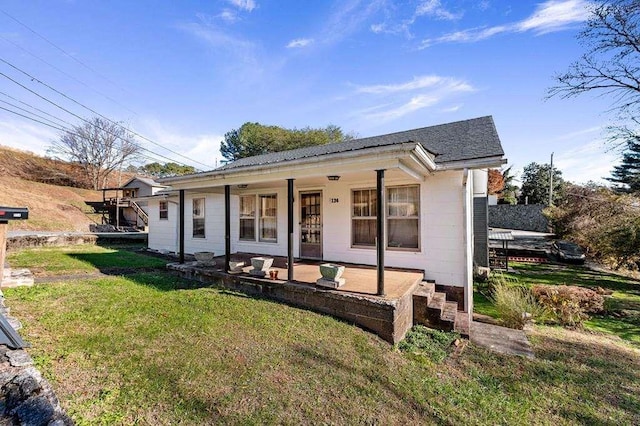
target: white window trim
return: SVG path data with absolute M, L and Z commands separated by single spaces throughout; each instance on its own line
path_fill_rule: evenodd
M 206 212 L 205 208 L 206 204 L 206 197 L 193 197 L 192 200 L 192 238 L 197 239 L 206 239 Z M 195 219 L 203 219 L 203 235 L 195 235 Z M 194 205 L 196 200 L 202 200 L 201 209 L 202 210 L 201 215 L 195 216 L 194 213 Z

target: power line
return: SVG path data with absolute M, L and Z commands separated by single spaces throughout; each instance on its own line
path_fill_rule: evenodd
M 43 116 L 32 112 L 24 108 L 18 106 L 10 102 L 3 100 L 0 99 L 0 103 L 1 102 L 21 111 L 25 112 L 28 114 L 30 114 L 39 118 L 55 125 L 59 125 L 58 124 L 51 120 L 46 118 Z
M 28 107 L 48 116 L 53 118 L 59 121 L 67 124 L 73 126 L 73 124 L 59 118 L 41 109 L 22 101 L 4 92 L 0 91 L 0 94 Z
M 82 117 L 58 105 L 54 102 L 42 96 L 23 85 L 0 72 L 0 75 L 5 77 L 46 101 L 92 126 L 98 129 L 106 132 L 122 140 L 124 140 L 121 137 L 105 129 L 99 127 Z M 78 134 L 64 127 L 60 127 L 48 124 L 41 121 L 3 107 L 0 107 L 1 109 L 30 120 L 47 126 L 63 132 L 68 132 L 74 135 L 79 136 Z M 140 149 L 150 153 L 166 160 L 187 166 L 189 165 L 175 160 L 140 146 Z M 66 121 L 53 116 L 60 121 L 65 122 Z
M 117 84 L 91 67 L 80 60 L 76 57 L 54 43 L 24 23 L 3 10 L 0 10 L 3 14 L 19 24 L 52 46 L 56 49 L 82 66 L 100 77 L 114 86 L 125 92 L 132 93 L 121 87 Z
M 134 135 L 157 146 L 194 163 L 199 164 L 210 169 L 211 169 L 211 166 L 185 156 L 162 145 L 114 121 L 91 108 L 79 102 L 60 91 L 45 83 L 34 76 L 14 65 L 0 57 L 0 61 L 28 77 L 32 80 L 44 86 L 74 103 L 108 121 L 113 124 L 122 128 Z M 21 84 L 17 83 L 24 88 L 35 94 L 36 93 Z M 15 81 L 4 74 L 0 73 L 2 75 L 15 82 Z M 37 96 L 41 97 L 43 96 L 37 95 Z
M 137 113 L 104 93 L 94 88 L 54 65 L 40 57 L 23 47 L 1 35 L 0 34 L 0 39 L 1 39 L 26 53 L 71 79 L 84 86 L 96 93 L 102 96 L 108 100 L 134 114 L 134 115 L 138 115 Z

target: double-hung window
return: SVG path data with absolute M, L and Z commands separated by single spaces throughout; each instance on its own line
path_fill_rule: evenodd
M 376 243 L 376 218 L 377 214 L 376 203 L 377 198 L 376 194 L 376 190 L 372 189 L 352 190 L 352 246 L 357 247 L 374 247 Z
M 240 226 L 239 235 L 239 240 L 244 240 L 255 241 L 256 220 L 256 199 L 255 195 L 242 195 L 240 198 L 240 209 L 239 222 Z
M 259 240 L 265 242 L 277 242 L 277 194 L 271 194 L 269 195 L 259 195 L 260 214 L 259 219 Z
M 168 201 L 160 201 L 159 204 L 159 219 L 162 220 L 167 220 L 168 218 Z
M 240 195 L 239 218 L 239 239 L 245 241 L 256 241 L 256 234 L 259 242 L 277 242 L 277 194 L 254 194 L 250 195 Z
M 386 224 L 387 248 L 414 251 L 419 250 L 419 185 L 406 186 L 386 187 L 387 198 L 385 207 L 386 211 Z M 361 189 L 352 191 L 352 211 L 351 218 L 352 224 L 351 229 L 352 247 L 375 247 L 377 232 L 376 226 L 377 222 L 377 209 L 376 205 L 377 193 L 375 189 Z
M 193 232 L 192 234 L 194 238 L 205 238 L 205 198 L 193 198 L 192 203 Z
M 390 187 L 386 189 L 387 193 L 387 233 L 388 247 L 393 248 L 415 250 L 419 250 L 419 186 L 415 185 L 407 186 Z

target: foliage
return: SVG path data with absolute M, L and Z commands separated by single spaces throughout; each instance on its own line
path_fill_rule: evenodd
M 302 129 L 288 129 L 277 126 L 269 126 L 256 123 L 247 122 L 238 129 L 234 129 L 226 133 L 220 148 L 221 154 L 229 161 L 234 161 L 243 158 L 262 154 L 338 142 L 353 139 L 352 134 L 345 134 L 339 126 L 329 125 L 324 128 L 314 128 L 306 127 Z
M 584 321 L 589 318 L 589 313 L 601 313 L 604 309 L 604 298 L 594 290 L 578 286 L 572 286 L 562 285 L 558 286 L 540 285 L 536 285 L 531 288 L 531 291 L 538 302 L 552 312 L 561 325 L 568 326 L 575 326 L 579 325 Z
M 106 186 L 108 176 L 115 170 L 121 167 L 127 162 L 135 159 L 142 149 L 128 130 L 120 124 L 99 117 L 95 117 L 79 125 L 75 126 L 70 130 L 64 132 L 57 141 L 54 141 L 49 149 L 50 153 L 61 156 L 69 160 L 74 161 L 81 165 L 90 180 L 94 191 Z
M 616 194 L 611 189 L 593 184 L 584 186 L 568 184 L 564 199 L 555 207 L 546 211 L 553 224 L 556 234 L 563 238 L 572 240 L 587 249 L 590 255 L 614 268 L 625 268 L 636 269 L 640 268 L 640 206 L 640 200 L 637 196 Z
M 615 167 L 611 174 L 613 176 L 607 180 L 620 185 L 616 186 L 616 191 L 623 192 L 636 193 L 640 194 L 640 135 L 629 132 L 627 135 L 626 148 L 623 154 L 621 164 Z
M 421 325 L 415 325 L 407 334 L 404 340 L 398 344 L 398 349 L 411 355 L 420 360 L 428 360 L 432 362 L 439 363 L 445 359 L 451 350 L 453 343 L 460 338 L 459 334 L 451 332 L 446 332 L 425 327 Z
M 499 199 L 500 203 L 505 204 L 512 204 L 512 205 L 517 203 L 517 196 L 518 188 L 514 182 L 515 176 L 511 174 L 512 170 L 512 165 L 502 171 L 502 177 L 504 184 Z
M 501 193 L 504 187 L 504 180 L 503 175 L 499 169 L 488 169 L 488 195 L 497 195 Z
M 519 201 L 522 204 L 526 203 L 531 204 L 543 204 L 548 205 L 549 201 L 550 175 L 551 166 L 548 164 L 540 164 L 533 162 L 524 167 L 522 175 L 522 183 Z M 554 167 L 553 172 L 553 204 L 557 204 L 562 199 L 564 190 L 565 183 L 562 177 L 562 172 Z
M 517 329 L 523 329 L 526 324 L 532 320 L 545 321 L 548 317 L 548 311 L 538 303 L 530 291 L 528 287 L 524 286 L 510 284 L 509 281 L 513 280 L 499 274 L 493 274 L 499 278 L 494 278 L 491 295 L 491 299 L 494 304 L 500 320 L 505 327 Z
M 161 164 L 157 162 L 153 162 L 139 167 L 137 170 L 140 173 L 148 175 L 157 178 L 183 175 L 196 173 L 198 171 L 192 166 L 182 165 L 172 162 Z

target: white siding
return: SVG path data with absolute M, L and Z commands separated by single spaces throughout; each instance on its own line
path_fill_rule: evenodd
M 171 200 L 168 201 L 168 220 L 159 220 L 159 200 L 153 200 L 148 202 L 149 225 L 148 240 L 148 248 L 156 250 L 166 250 L 172 252 L 178 252 L 178 206 L 176 202 Z
M 448 171 L 433 174 L 420 183 L 420 251 L 407 251 L 385 250 L 385 266 L 411 268 L 424 270 L 425 278 L 434 280 L 440 285 L 465 286 L 467 282 L 465 255 L 465 224 L 464 199 L 471 197 L 471 191 L 463 186 L 463 171 Z M 375 173 L 370 181 L 350 181 L 344 177 L 336 182 L 328 182 L 321 186 L 306 187 L 301 185 L 295 185 L 295 199 L 299 200 L 300 191 L 322 191 L 323 237 L 323 260 L 376 265 L 376 249 L 351 248 L 351 189 L 375 188 Z M 216 194 L 195 194 L 187 193 L 185 199 L 185 252 L 212 251 L 219 255 L 224 254 L 224 196 Z M 287 188 L 260 190 L 257 194 L 278 194 L 277 243 L 239 241 L 239 198 L 236 194 L 231 197 L 231 251 L 283 256 L 287 255 Z M 177 251 L 177 204 L 169 203 L 169 221 L 158 221 L 158 202 L 153 200 L 150 204 L 149 248 Z M 205 212 L 206 218 L 205 239 L 192 237 L 191 200 L 198 197 L 206 197 Z M 294 212 L 294 256 L 299 257 L 299 204 L 295 203 Z M 419 184 L 413 179 L 395 180 L 387 179 L 386 186 Z M 244 194 L 256 194 L 247 190 Z

